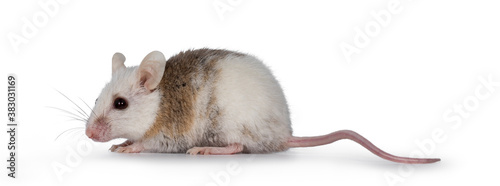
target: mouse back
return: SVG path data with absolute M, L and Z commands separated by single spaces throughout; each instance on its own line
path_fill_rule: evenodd
M 166 63 L 164 74 L 158 88 L 161 96 L 161 100 L 156 118 L 150 129 L 145 133 L 144 137 L 158 142 L 154 146 L 163 146 L 158 151 L 169 152 L 183 152 L 194 146 L 225 146 L 232 143 L 244 143 L 246 152 L 258 152 L 281 151 L 286 149 L 286 140 L 291 134 L 291 130 L 288 109 L 284 95 L 279 84 L 270 71 L 261 61 L 250 55 L 224 50 L 199 49 L 184 51 L 170 58 Z

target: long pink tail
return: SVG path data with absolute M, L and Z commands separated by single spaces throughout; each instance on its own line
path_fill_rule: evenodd
M 438 158 L 434 159 L 418 158 L 412 158 L 395 156 L 391 154 L 385 152 L 378 148 L 365 138 L 357 133 L 353 131 L 349 130 L 341 130 L 326 135 L 313 137 L 291 137 L 288 141 L 288 147 L 309 147 L 323 145 L 331 143 L 343 139 L 349 139 L 354 141 L 361 145 L 370 151 L 374 154 L 384 159 L 395 162 L 399 163 L 414 164 L 420 164 L 433 163 L 441 160 Z

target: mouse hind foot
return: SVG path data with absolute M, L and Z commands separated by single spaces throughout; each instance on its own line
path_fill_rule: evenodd
M 243 145 L 238 143 L 234 143 L 236 144 L 232 144 L 225 147 L 194 147 L 190 149 L 186 152 L 188 154 L 195 155 L 199 154 L 204 155 L 229 155 L 241 152 L 244 150 Z

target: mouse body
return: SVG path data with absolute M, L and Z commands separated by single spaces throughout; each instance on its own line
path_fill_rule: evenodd
M 432 163 L 440 160 L 438 159 L 409 158 L 394 156 L 381 150 L 357 133 L 349 130 L 343 130 L 317 137 L 293 137 L 288 106 L 282 88 L 267 66 L 254 56 L 233 51 L 209 49 L 205 48 L 180 52 L 167 60 L 161 52 L 153 51 L 145 57 L 138 67 L 124 67 L 125 57 L 119 52 L 112 57 L 112 79 L 103 89 L 98 98 L 86 125 L 86 135 L 94 141 L 103 142 L 118 138 L 126 138 L 126 142 L 110 147 L 111 152 L 131 153 L 148 152 L 202 154 L 268 153 L 284 151 L 293 147 L 307 147 L 327 144 L 342 139 L 350 139 L 360 144 L 378 156 L 391 161 L 403 163 Z

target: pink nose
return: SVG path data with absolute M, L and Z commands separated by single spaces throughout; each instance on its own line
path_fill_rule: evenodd
M 88 127 L 86 130 L 86 134 L 90 139 L 94 139 L 94 133 L 92 131 L 92 129 L 91 131 Z

